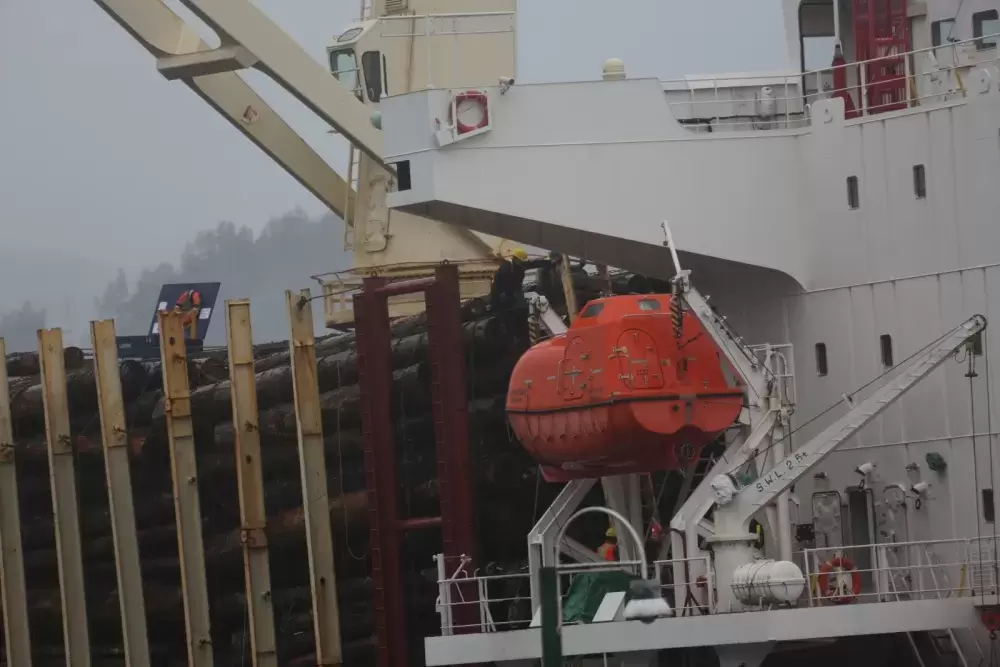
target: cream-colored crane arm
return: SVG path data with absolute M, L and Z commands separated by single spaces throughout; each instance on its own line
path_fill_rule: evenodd
M 279 164 L 294 178 L 338 215 L 343 217 L 349 192 L 353 204 L 354 194 L 343 179 L 233 70 L 186 78 L 185 83 L 249 139 Z M 202 41 L 196 32 L 160 0 L 94 0 L 110 16 L 162 63 L 175 57 L 198 52 L 211 54 L 210 47 Z
M 335 80 L 327 69 L 312 57 L 263 12 L 247 0 L 180 0 L 183 4 L 218 34 L 221 40 L 221 48 L 238 52 L 227 60 L 234 66 L 253 67 L 265 73 L 362 151 L 386 169 L 393 171 L 383 160 L 382 135 L 371 123 L 371 112 L 352 92 Z M 197 71 L 197 63 L 181 63 L 178 72 Z M 207 54 L 205 65 L 212 67 L 219 57 Z M 160 69 L 170 76 L 161 63 Z

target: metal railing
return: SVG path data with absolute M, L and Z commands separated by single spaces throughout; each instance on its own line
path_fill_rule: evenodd
M 438 575 L 438 595 L 435 606 L 441 620 L 442 636 L 448 636 L 464 632 L 489 633 L 523 629 L 531 627 L 534 615 L 530 591 L 531 577 L 527 569 L 517 572 L 493 574 L 479 569 L 469 570 L 471 560 L 465 557 L 449 560 L 439 553 L 435 558 Z M 709 556 L 660 560 L 649 563 L 655 580 L 661 582 L 661 589 L 678 616 L 711 614 L 716 612 L 713 575 Z M 565 604 L 574 581 L 581 573 L 624 571 L 634 576 L 645 578 L 649 573 L 641 574 L 641 561 L 623 561 L 563 564 L 559 568 L 561 598 Z M 675 562 L 684 564 L 695 583 L 676 585 L 664 580 L 665 573 L 670 573 Z M 459 609 L 473 607 L 477 612 L 459 622 Z M 568 626 L 580 621 L 563 621 Z
M 423 47 L 426 71 L 426 85 L 428 89 L 435 88 L 434 79 L 434 53 L 431 37 L 451 37 L 453 41 L 453 85 L 474 85 L 461 81 L 463 56 L 461 37 L 510 34 L 513 43 L 516 27 L 516 12 L 508 11 L 493 11 L 491 12 L 463 12 L 417 15 L 395 15 L 378 17 L 380 36 L 388 38 L 426 38 Z M 399 31 L 393 30 L 396 25 L 401 26 Z
M 712 614 L 716 613 L 716 603 L 715 586 L 710 555 L 696 557 L 658 560 L 653 562 L 655 580 L 661 582 L 661 590 L 666 593 L 665 597 L 672 602 L 676 616 Z M 672 572 L 674 564 L 682 564 L 687 574 L 684 583 L 664 582 L 664 572 Z
M 997 574 L 1000 569 L 996 547 L 1000 537 L 971 538 L 889 543 L 805 549 L 803 553 L 807 588 L 807 601 L 809 606 L 836 604 L 997 596 Z
M 997 49 L 977 50 L 975 45 L 1000 38 L 998 33 L 937 46 L 914 50 L 800 73 L 779 75 L 741 74 L 718 77 L 711 76 L 661 80 L 668 98 L 668 106 L 679 121 L 699 122 L 686 126 L 694 132 L 703 127 L 725 131 L 791 129 L 806 127 L 811 124 L 810 107 L 815 101 L 845 94 L 851 97 L 855 105 L 854 117 L 865 117 L 900 108 L 913 108 L 929 101 L 946 101 L 965 98 L 968 94 L 962 72 L 1000 61 Z M 900 61 L 904 70 L 902 76 L 871 82 L 866 81 L 868 66 L 883 64 Z M 869 104 L 869 92 L 875 86 L 884 86 L 903 83 L 903 99 L 873 104 Z M 834 73 L 844 69 L 848 85 L 833 89 Z M 767 98 L 758 97 L 760 89 L 769 85 L 780 94 Z M 759 113 L 760 106 L 773 104 L 775 113 L 767 115 Z M 731 92 L 737 89 L 747 91 L 747 97 L 738 97 Z M 686 94 L 686 99 L 669 99 Z M 994 57 L 981 57 L 990 51 Z M 924 71 L 914 71 L 921 64 Z M 751 98 L 748 91 L 756 89 Z M 761 85 L 752 82 L 766 82 Z

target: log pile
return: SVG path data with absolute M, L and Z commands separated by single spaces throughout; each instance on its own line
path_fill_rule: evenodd
M 471 444 L 481 552 L 496 560 L 522 558 L 536 498 L 536 467 L 505 428 L 504 403 L 510 370 L 528 343 L 523 320 L 485 315 L 482 304 L 473 300 L 463 307 Z M 328 505 L 334 536 L 345 665 L 374 665 L 374 627 L 368 558 L 367 503 L 360 422 L 357 356 L 352 335 L 341 335 L 316 343 L 329 489 Z M 216 666 L 241 665 L 249 654 L 234 456 L 235 436 L 225 358 L 215 355 L 190 360 L 189 374 Z M 120 369 L 127 416 L 133 486 L 151 650 L 156 665 L 183 664 L 185 647 L 175 522 L 159 363 L 124 361 Z M 287 351 L 257 359 L 256 375 L 275 620 L 281 665 L 315 664 L 292 380 Z M 8 360 L 32 638 L 37 664 L 62 664 L 62 625 L 42 397 L 37 361 L 23 354 Z M 93 365 L 67 349 L 67 386 L 74 444 L 89 619 L 94 664 L 123 664 L 114 560 Z M 402 517 L 438 515 L 433 422 L 431 415 L 426 319 L 419 315 L 393 324 L 393 389 Z M 429 529 L 406 534 L 403 547 L 414 664 L 422 664 L 422 637 L 437 632 L 432 556 L 440 550 L 440 531 Z

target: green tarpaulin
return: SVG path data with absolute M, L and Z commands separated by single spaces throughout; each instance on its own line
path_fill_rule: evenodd
M 564 604 L 563 617 L 563 623 L 588 623 L 592 621 L 605 595 L 614 592 L 625 592 L 629 590 L 630 583 L 638 577 L 623 571 L 612 571 L 610 572 L 597 572 L 580 574 L 575 577 L 571 586 Z

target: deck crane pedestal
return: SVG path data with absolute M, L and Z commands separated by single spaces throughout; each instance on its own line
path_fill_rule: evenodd
M 345 220 L 344 247 L 355 254 L 352 269 L 316 276 L 324 286 L 326 324 L 332 328 L 349 324 L 353 319 L 351 295 L 359 289 L 363 275 L 379 274 L 391 279 L 428 277 L 442 260 L 459 266 L 463 299 L 488 294 L 497 256 L 507 250 L 503 240 L 387 208 L 386 198 L 399 176 L 384 162 L 378 109 L 382 97 L 433 87 L 452 89 L 456 97 L 515 76 L 514 42 L 515 0 L 378 0 L 363 2 L 360 20 L 338 35 L 328 49 L 329 69 L 316 60 L 252 3 L 245 0 L 180 0 L 182 4 L 218 36 L 220 46 L 212 48 L 201 39 L 197 30 L 161 0 L 94 0 L 104 10 L 155 57 L 157 70 L 169 80 L 181 80 L 336 214 Z M 251 69 L 265 73 L 350 143 L 347 179 L 340 175 L 241 78 L 238 72 Z M 390 316 L 411 314 L 425 309 L 421 295 L 396 295 L 390 303 Z

